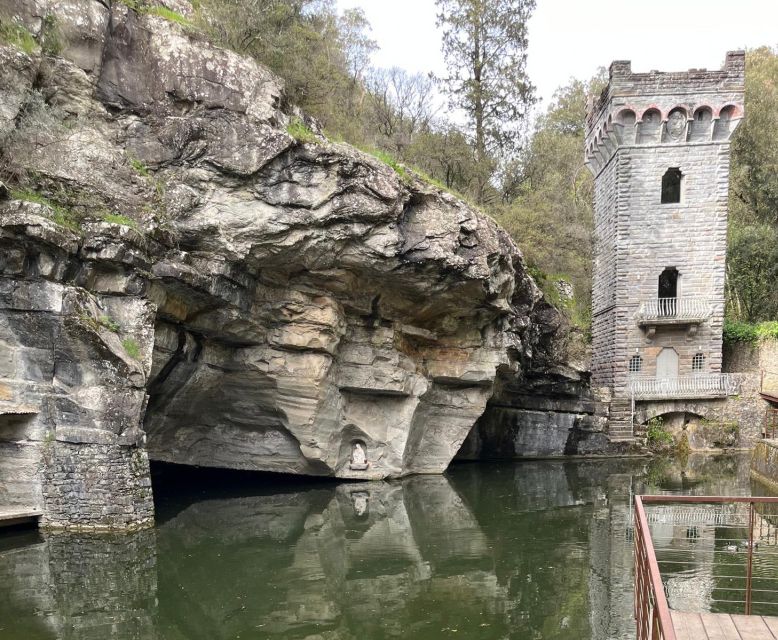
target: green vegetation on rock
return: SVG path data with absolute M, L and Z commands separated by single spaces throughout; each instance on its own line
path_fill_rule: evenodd
M 98 324 L 112 332 L 117 333 L 122 329 L 118 323 L 108 316 L 102 315 L 97 320 Z
M 164 6 L 150 3 L 145 0 L 118 0 L 118 1 L 137 13 L 158 16 L 169 21 L 176 23 L 188 29 L 195 29 L 195 24 L 183 15 Z
M 132 338 L 127 338 L 122 341 L 122 345 L 127 355 L 136 360 L 140 355 L 140 347 L 136 340 Z
M 319 138 L 316 135 L 303 121 L 298 118 L 293 118 L 286 128 L 287 133 L 300 143 L 311 143 L 316 144 L 320 142 Z
M 184 16 L 163 6 L 156 5 L 148 8 L 145 12 L 151 15 L 155 15 L 188 28 L 194 27 L 194 24 Z
M 77 233 L 81 233 L 80 219 L 72 210 L 53 201 L 39 193 L 28 189 L 11 189 L 10 194 L 11 198 L 18 200 L 39 204 L 48 208 L 50 219 L 57 224 Z
M 0 16 L 0 42 L 14 46 L 21 50 L 29 55 L 35 52 L 39 49 L 38 43 L 33 35 L 25 27 Z
M 52 14 L 48 14 L 43 17 L 41 33 L 41 48 L 44 54 L 51 56 L 55 56 L 60 54 L 63 46 L 62 41 L 62 35 L 59 28 L 59 24 L 57 18 Z
M 661 448 L 665 448 L 672 445 L 674 441 L 672 434 L 664 428 L 663 418 L 661 416 L 650 419 L 647 424 L 646 435 L 648 447 L 654 449 Z

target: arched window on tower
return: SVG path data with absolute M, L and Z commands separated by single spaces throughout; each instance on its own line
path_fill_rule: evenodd
M 704 369 L 705 359 L 705 355 L 702 353 L 696 353 L 692 359 L 692 368 L 693 372 L 697 373 L 701 373 Z
M 630 145 L 635 143 L 636 133 L 636 129 L 635 125 L 636 121 L 636 116 L 635 112 L 629 109 L 624 109 L 618 114 L 615 125 L 616 133 L 620 143 Z
M 694 142 L 705 142 L 710 140 L 711 136 L 712 110 L 706 106 L 702 106 L 697 109 L 694 114 L 694 118 L 691 124 L 691 128 L 689 137 L 689 141 Z
M 669 168 L 664 175 L 662 179 L 661 200 L 661 204 L 676 203 L 681 203 L 682 182 L 683 176 L 679 168 Z
M 642 369 L 642 357 L 639 355 L 634 355 L 630 358 L 629 365 L 629 372 L 632 374 L 639 373 Z
M 637 140 L 638 144 L 658 143 L 662 126 L 662 119 L 661 114 L 657 109 L 651 108 L 644 113 L 638 126 L 638 133 Z
M 713 132 L 713 140 L 726 140 L 734 130 L 736 123 L 734 119 L 736 114 L 736 109 L 733 105 L 729 105 L 721 109 L 718 120 L 715 121 Z

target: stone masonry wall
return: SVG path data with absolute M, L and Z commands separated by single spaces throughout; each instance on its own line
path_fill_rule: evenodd
M 616 398 L 628 395 L 630 358 L 639 355 L 642 359 L 639 376 L 657 377 L 657 358 L 663 349 L 673 349 L 678 357 L 678 376 L 721 372 L 730 144 L 729 139 L 743 115 L 744 53 L 729 53 L 722 71 L 693 70 L 680 73 L 632 73 L 630 62 L 613 62 L 609 83 L 598 104 L 591 106 L 587 122 L 586 161 L 595 176 L 595 259 L 593 305 L 593 353 L 592 380 L 594 387 L 611 387 Z M 699 322 L 661 322 L 640 326 L 637 315 L 642 304 L 657 300 L 659 277 L 666 268 L 678 271 L 677 300 L 701 302 L 711 315 Z M 662 203 L 663 176 L 671 169 L 679 169 L 682 176 L 680 202 Z M 697 353 L 705 357 L 701 369 L 692 370 L 692 360 Z
M 51 526 L 78 531 L 132 530 L 152 526 L 154 521 L 152 493 L 148 456 L 144 448 L 120 446 L 116 443 L 75 443 L 54 441 L 43 444 L 45 464 L 43 490 L 45 509 L 40 524 L 45 528 Z
M 614 345 L 616 337 L 613 310 L 616 300 L 616 289 L 613 285 L 617 278 L 618 268 L 618 255 L 616 251 L 616 226 L 618 218 L 619 194 L 618 184 L 620 178 L 618 161 L 612 161 L 605 167 L 595 183 L 595 199 L 597 203 L 597 214 L 595 218 L 595 232 L 593 304 L 593 321 L 592 376 L 593 383 L 598 386 L 613 384 Z
M 621 196 L 627 204 L 619 222 L 616 332 L 618 337 L 613 354 L 616 365 L 615 388 L 621 392 L 627 387 L 629 358 L 638 352 L 643 358 L 643 375 L 656 376 L 656 357 L 662 348 L 674 347 L 679 357 L 679 375 L 692 374 L 692 358 L 697 352 L 705 355 L 703 372 L 716 373 L 721 371 L 721 348 L 724 308 L 724 286 L 727 220 L 726 209 L 729 167 L 729 145 L 710 144 L 664 148 L 633 148 L 621 151 L 619 161 L 631 165 L 631 181 L 628 189 L 624 189 Z M 640 303 L 657 297 L 658 278 L 665 267 L 674 267 L 679 270 L 678 298 L 703 298 L 711 303 L 713 315 L 692 334 L 686 326 L 658 327 L 652 339 L 634 320 Z M 684 201 L 677 204 L 660 204 L 661 177 L 669 167 L 680 167 L 685 176 Z

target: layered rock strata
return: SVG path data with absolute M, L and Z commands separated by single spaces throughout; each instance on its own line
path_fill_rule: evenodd
M 0 0 L 0 15 L 32 33 L 39 44 L 30 52 L 12 42 L 0 43 L 0 123 L 3 187 L 0 213 L 0 502 L 41 507 L 46 525 L 106 528 L 148 525 L 153 517 L 147 459 L 186 464 L 357 478 L 379 478 L 444 471 L 488 403 L 497 371 L 520 373 L 522 364 L 546 349 L 560 322 L 524 269 L 521 254 L 507 234 L 490 219 L 455 198 L 346 145 L 318 141 L 301 143 L 286 131 L 294 110 L 286 106 L 282 82 L 255 62 L 211 45 L 200 33 L 155 14 L 97 0 Z M 188 5 L 169 5 L 187 15 Z

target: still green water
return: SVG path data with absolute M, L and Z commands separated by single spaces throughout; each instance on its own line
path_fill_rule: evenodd
M 155 477 L 158 523 L 156 529 L 121 537 L 0 533 L 0 640 L 74 639 L 164 640 L 291 639 L 322 640 L 403 638 L 619 640 L 633 638 L 630 510 L 632 493 L 750 494 L 747 457 L 691 458 L 687 463 L 627 460 L 456 465 L 444 476 L 414 477 L 391 483 L 321 483 L 242 474 L 182 474 L 166 467 Z

